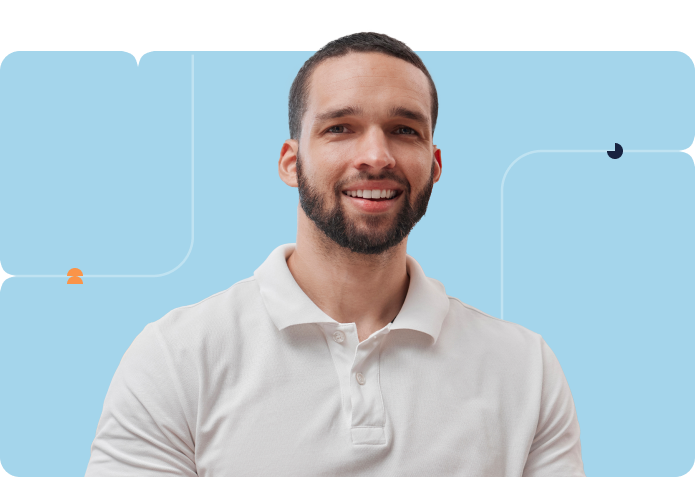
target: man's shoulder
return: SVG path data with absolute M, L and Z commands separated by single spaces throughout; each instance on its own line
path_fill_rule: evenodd
M 487 338 L 491 341 L 506 346 L 513 344 L 519 345 L 525 348 L 529 346 L 537 347 L 542 339 L 541 335 L 519 324 L 492 316 L 466 303 L 455 297 L 449 296 L 450 308 L 449 314 L 456 326 L 469 335 L 476 335 L 480 338 Z
M 196 303 L 175 308 L 151 324 L 168 341 L 177 341 L 182 339 L 189 342 L 208 334 L 217 334 L 238 324 L 235 318 L 254 308 L 258 311 L 258 302 L 260 297 L 255 277 L 251 276 L 236 283 L 226 289 L 209 296 Z

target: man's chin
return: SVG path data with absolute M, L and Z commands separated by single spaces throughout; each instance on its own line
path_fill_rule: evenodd
M 349 220 L 356 225 L 374 227 L 384 225 L 393 225 L 396 221 L 401 208 L 396 209 L 398 210 L 393 210 L 381 213 L 370 213 L 343 209 L 343 212 L 347 220 Z
M 353 246 L 349 246 L 346 248 L 357 249 L 381 250 L 381 252 L 368 252 L 371 253 L 380 253 L 387 250 L 393 246 L 398 245 L 393 243 L 393 238 L 396 233 L 397 232 L 391 228 L 384 230 L 354 230 L 348 234 L 348 242 Z
M 352 221 L 350 228 L 358 235 L 366 237 L 377 237 L 386 239 L 395 232 L 395 218 L 391 217 L 368 217 Z
M 341 244 L 346 250 L 363 255 L 369 255 L 371 256 L 383 254 L 397 245 L 390 242 L 390 240 L 381 240 L 382 237 L 364 236 L 351 236 L 348 245 Z

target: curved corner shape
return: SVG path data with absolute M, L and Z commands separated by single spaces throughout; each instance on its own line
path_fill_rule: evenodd
M 0 477 L 15 477 L 6 472 L 2 466 L 1 461 L 0 464 Z
M 692 141 L 691 139 L 691 143 L 690 146 L 682 151 L 683 152 L 687 154 L 693 159 L 695 165 L 695 135 Z
M 504 307 L 504 229 L 504 188 L 507 175 L 515 164 L 523 158 L 534 154 L 543 153 L 600 153 L 605 154 L 607 150 L 535 150 L 525 153 L 518 157 L 509 165 L 504 174 L 501 185 L 501 226 L 500 235 L 501 241 L 500 246 L 501 256 L 501 269 L 500 296 L 501 302 L 500 315 L 500 319 L 503 319 Z M 625 149 L 624 153 L 671 153 L 686 152 L 693 158 L 693 154 L 687 151 L 673 150 L 629 150 Z M 695 472 L 693 475 L 687 477 L 695 477 Z M 692 145 L 689 149 L 694 149 Z
M 686 53 L 682 51 L 677 51 L 675 52 L 684 55 L 689 61 L 691 65 L 691 67 L 695 68 L 695 63 L 694 63 L 692 58 Z
M 5 272 L 2 267 L 1 262 L 0 265 L 0 291 L 1 291 L 4 281 L 12 277 L 14 276 Z M 0 471 L 2 471 L 2 468 L 0 463 Z M 4 477 L 3 476 L 0 472 L 0 477 Z
M 195 130 L 194 123 L 194 56 L 195 55 L 191 54 L 191 240 L 188 252 L 181 262 L 174 268 L 164 273 L 151 275 L 83 275 L 83 278 L 156 278 L 168 275 L 180 268 L 187 260 L 193 248 L 194 242 L 194 186 L 195 182 L 194 177 L 194 132 Z M 17 275 L 12 277 L 25 278 L 60 278 L 65 279 L 66 275 Z M 0 477 L 4 477 L 1 473 Z M 133 55 L 136 60 L 138 59 Z
M 187 260 L 191 253 L 194 243 L 194 156 L 194 55 L 191 53 L 191 240 L 188 252 L 181 262 L 174 268 L 164 273 L 151 275 L 83 275 L 83 278 L 156 278 L 168 275 L 180 268 Z
M 5 64 L 5 61 L 13 55 L 17 54 L 18 53 L 23 53 L 20 51 L 13 51 L 5 55 L 0 63 L 0 71 Z M 1 473 L 0 476 L 1 477 L 3 477 Z M 1 466 L 0 469 L 1 471 Z
M 515 164 L 523 158 L 534 154 L 543 153 L 579 153 L 596 152 L 605 153 L 605 150 L 534 150 L 521 155 L 514 160 L 507 168 L 503 176 L 501 187 L 501 229 L 500 233 L 501 241 L 501 297 L 500 319 L 504 319 L 503 316 L 504 309 L 503 305 L 504 303 L 503 299 L 504 285 L 503 275 L 504 271 L 503 248 L 504 243 L 503 239 L 504 225 L 504 216 L 503 212 L 504 204 L 504 188 L 507 175 Z
M 140 66 L 142 63 L 143 58 L 155 52 L 151 51 L 147 51 L 145 52 L 141 52 L 131 53 L 135 58 L 138 66 Z
M 695 461 L 693 465 L 693 466 L 690 471 L 686 474 L 679 477 L 695 477 Z

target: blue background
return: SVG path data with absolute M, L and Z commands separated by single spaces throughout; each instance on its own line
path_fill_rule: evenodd
M 191 197 L 191 53 L 148 53 L 138 64 L 129 53 L 69 53 L 19 52 L 7 56 L 0 67 L 0 185 L 5 199 L 0 205 L 0 263 L 12 275 L 59 275 L 63 278 L 10 278 L 0 289 L 0 462 L 9 473 L 18 477 L 84 474 L 106 390 L 124 352 L 143 327 L 174 308 L 195 303 L 251 275 L 276 245 L 295 241 L 297 192 L 281 182 L 276 171 L 281 143 L 288 137 L 287 96 L 292 79 L 311 52 L 195 53 L 194 234 L 192 250 Z M 626 153 L 616 161 L 601 153 L 535 153 L 520 159 L 507 174 L 504 189 L 504 262 L 501 253 L 501 180 L 513 160 L 532 150 L 610 150 L 616 142 L 630 150 L 682 150 L 691 146 L 695 129 L 695 69 L 690 58 L 680 52 L 423 52 L 422 57 L 438 86 L 440 113 L 434 139 L 443 152 L 443 175 L 432 196 L 427 214 L 411 235 L 408 249 L 429 275 L 443 282 L 449 294 L 485 312 L 520 324 L 542 335 L 559 358 L 574 397 L 582 435 L 582 451 L 587 476 L 681 476 L 691 468 L 695 452 L 693 392 L 695 314 L 693 310 L 695 175 L 692 158 L 684 153 Z M 85 285 L 65 287 L 67 271 L 75 266 L 88 275 L 156 275 L 160 278 L 84 278 Z

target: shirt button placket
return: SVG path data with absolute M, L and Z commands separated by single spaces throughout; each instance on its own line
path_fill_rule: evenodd
M 355 378 L 351 386 L 351 435 L 353 443 L 357 445 L 364 444 L 380 445 L 385 443 L 384 414 L 383 401 L 379 382 L 380 352 L 381 344 L 390 329 L 386 328 L 379 333 L 371 336 L 362 342 L 358 343 L 350 375 Z

